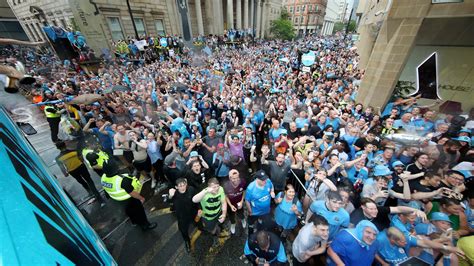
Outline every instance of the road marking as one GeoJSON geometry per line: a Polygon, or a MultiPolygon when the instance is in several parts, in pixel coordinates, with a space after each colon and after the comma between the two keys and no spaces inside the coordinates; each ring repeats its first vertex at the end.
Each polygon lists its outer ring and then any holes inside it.
{"type": "Polygon", "coordinates": [[[169,207],[167,208],[160,209],[158,210],[154,210],[150,212],[148,218],[149,216],[149,220],[150,219],[160,216],[172,213],[172,212],[169,207]]]}
{"type": "Polygon", "coordinates": [[[231,238],[231,235],[229,231],[229,236],[223,237],[218,237],[218,239],[219,245],[216,247],[212,249],[211,248],[209,250],[207,255],[206,253],[205,260],[207,265],[212,265],[215,258],[219,252],[220,252],[224,245],[227,240],[231,238]],[[212,250],[212,253],[211,251],[212,250]]]}
{"type": "Polygon", "coordinates": [[[178,227],[176,222],[171,225],[171,226],[155,243],[135,264],[137,266],[149,265],[154,257],[171,239],[177,232],[178,231],[178,227]]]}
{"type": "Polygon", "coordinates": [[[195,243],[197,239],[198,239],[202,232],[201,231],[197,229],[198,230],[195,230],[191,237],[190,243],[191,245],[191,250],[194,251],[195,243]]]}

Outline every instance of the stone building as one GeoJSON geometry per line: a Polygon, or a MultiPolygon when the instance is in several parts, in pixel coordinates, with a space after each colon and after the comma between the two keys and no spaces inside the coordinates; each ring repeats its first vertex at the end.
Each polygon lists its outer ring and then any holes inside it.
{"type": "MultiPolygon", "coordinates": [[[[463,110],[467,111],[474,106],[474,41],[474,0],[466,0],[457,2],[440,0],[382,0],[380,1],[360,1],[357,12],[361,14],[358,30],[360,41],[356,44],[361,58],[359,63],[360,67],[366,69],[357,98],[358,102],[376,107],[383,107],[390,98],[398,82],[417,88],[417,67],[433,53],[437,53],[437,72],[438,94],[441,99],[461,102],[463,110]]],[[[428,104],[434,101],[420,99],[420,105],[428,104]]]]}
{"type": "Polygon", "coordinates": [[[26,34],[18,21],[12,11],[6,0],[0,0],[0,38],[11,38],[21,40],[28,40],[28,36],[26,34]]]}
{"type": "MultiPolygon", "coordinates": [[[[187,5],[187,15],[190,22],[190,29],[192,36],[212,34],[221,34],[228,29],[251,29],[255,26],[257,37],[262,38],[269,36],[269,29],[271,21],[279,17],[282,4],[281,0],[129,0],[130,7],[138,35],[182,35],[183,31],[178,7],[179,3],[187,5]],[[254,13],[256,22],[254,26],[254,13]]],[[[90,46],[96,50],[104,48],[111,48],[111,42],[123,39],[135,35],[132,19],[128,9],[126,0],[96,0],[92,1],[78,0],[7,0],[13,12],[27,34],[30,40],[45,40],[46,37],[41,27],[47,24],[78,29],[84,34],[90,46]]]]}
{"type": "Polygon", "coordinates": [[[289,14],[294,26],[298,33],[298,34],[302,34],[320,32],[323,26],[326,8],[328,1],[326,0],[284,0],[283,3],[289,14]]]}

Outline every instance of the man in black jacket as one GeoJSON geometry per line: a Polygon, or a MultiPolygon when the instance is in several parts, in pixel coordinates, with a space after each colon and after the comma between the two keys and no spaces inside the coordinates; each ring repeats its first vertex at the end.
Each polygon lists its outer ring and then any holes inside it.
{"type": "Polygon", "coordinates": [[[190,253],[190,244],[189,229],[190,225],[194,222],[194,219],[197,213],[197,208],[196,204],[192,202],[192,198],[196,193],[195,189],[187,184],[187,180],[184,178],[178,178],[176,182],[176,188],[169,189],[169,196],[172,201],[174,205],[175,213],[177,217],[178,227],[180,231],[185,242],[185,247],[187,252],[190,253]]]}
{"type": "Polygon", "coordinates": [[[264,231],[259,231],[249,236],[248,240],[246,242],[244,250],[245,255],[250,262],[254,265],[285,265],[287,261],[285,250],[283,245],[279,237],[275,234],[270,232],[264,231]]]}

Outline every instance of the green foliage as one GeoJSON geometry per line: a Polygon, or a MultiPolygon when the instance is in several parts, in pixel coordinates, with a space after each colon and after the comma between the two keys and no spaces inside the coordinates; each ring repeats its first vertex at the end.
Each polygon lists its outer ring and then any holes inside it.
{"type": "Polygon", "coordinates": [[[287,11],[283,8],[280,15],[280,18],[271,22],[270,32],[272,33],[274,37],[278,39],[289,40],[295,38],[295,30],[292,23],[289,19],[289,15],[287,11]]]}
{"type": "MultiPolygon", "coordinates": [[[[343,31],[345,32],[347,24],[347,23],[340,22],[336,22],[334,26],[334,32],[343,31]]],[[[356,30],[356,22],[353,20],[351,20],[349,24],[349,31],[347,32],[355,32],[356,30]]]]}

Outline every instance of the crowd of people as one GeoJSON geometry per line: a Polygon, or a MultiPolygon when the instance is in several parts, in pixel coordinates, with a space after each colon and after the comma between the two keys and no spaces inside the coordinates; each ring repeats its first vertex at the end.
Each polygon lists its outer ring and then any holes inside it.
{"type": "Polygon", "coordinates": [[[474,195],[472,172],[474,159],[472,134],[474,109],[464,116],[458,112],[439,113],[435,105],[421,106],[417,96],[392,99],[386,107],[364,106],[355,100],[365,70],[359,68],[357,51],[350,39],[342,35],[327,37],[310,36],[294,41],[260,40],[235,46],[227,44],[205,46],[210,50],[172,47],[157,52],[162,54],[136,67],[120,61],[103,64],[96,73],[86,73],[68,64],[57,64],[49,74],[38,76],[32,95],[44,112],[51,127],[51,138],[62,152],[58,158],[64,173],[73,176],[105,206],[105,201],[95,189],[87,169],[97,172],[109,197],[122,203],[132,222],[147,230],[158,226],[147,220],[142,204],[145,199],[140,194],[141,185],[147,182],[158,191],[166,189],[165,199],[172,204],[187,251],[191,252],[190,234],[191,224],[215,237],[213,248],[219,244],[218,238],[229,233],[233,236],[239,230],[249,235],[244,248],[246,259],[253,265],[283,265],[291,261],[292,265],[394,265],[410,259],[438,265],[468,265],[473,263],[474,195]],[[317,57],[309,72],[302,71],[301,56],[309,50],[314,51],[317,57]]]}

